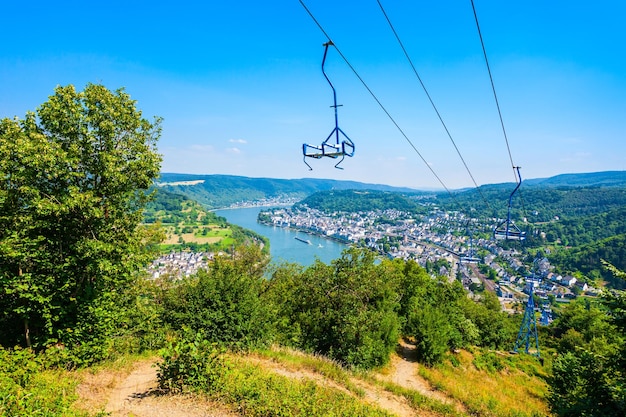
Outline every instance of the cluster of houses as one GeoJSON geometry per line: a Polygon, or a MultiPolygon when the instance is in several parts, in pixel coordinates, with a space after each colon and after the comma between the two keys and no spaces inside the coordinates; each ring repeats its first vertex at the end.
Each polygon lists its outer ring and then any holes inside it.
{"type": "Polygon", "coordinates": [[[531,279],[517,251],[502,249],[493,239],[472,239],[460,227],[466,220],[455,213],[438,212],[430,216],[416,220],[407,213],[395,210],[349,213],[340,213],[328,214],[312,209],[295,211],[285,208],[267,211],[265,218],[267,223],[279,227],[287,227],[339,240],[348,243],[359,242],[376,251],[383,252],[383,242],[392,242],[383,253],[392,258],[414,259],[421,265],[443,259],[452,267],[439,273],[448,275],[453,279],[460,273],[464,285],[469,288],[472,284],[479,285],[481,282],[471,268],[459,267],[460,260],[479,261],[474,255],[477,248],[486,249],[490,254],[479,260],[494,270],[501,284],[495,288],[500,298],[524,301],[532,286],[533,293],[546,300],[552,295],[557,301],[575,297],[575,293],[584,292],[593,296],[595,290],[572,276],[563,276],[553,273],[548,259],[538,259],[531,268],[531,279]],[[387,221],[381,222],[381,217],[387,221]]]}
{"type": "Polygon", "coordinates": [[[441,213],[416,221],[411,214],[393,209],[364,212],[327,214],[315,209],[300,210],[296,211],[286,208],[265,211],[260,217],[266,219],[265,223],[274,226],[291,228],[333,239],[346,243],[358,243],[393,258],[412,259],[423,265],[427,262],[434,262],[442,258],[447,260],[450,265],[454,265],[460,254],[467,250],[468,243],[467,237],[448,233],[443,236],[440,231],[444,227],[447,231],[447,223],[451,220],[449,214],[441,213]]]}
{"type": "MultiPolygon", "coordinates": [[[[310,209],[294,211],[288,208],[277,208],[260,213],[259,217],[264,223],[279,227],[287,227],[347,243],[360,243],[391,258],[413,259],[422,265],[444,259],[449,267],[441,267],[440,275],[448,275],[452,280],[460,277],[467,288],[485,283],[478,278],[477,268],[467,266],[478,261],[489,266],[496,274],[499,284],[494,288],[504,305],[506,301],[525,301],[531,291],[542,299],[567,300],[582,292],[593,295],[595,290],[572,276],[562,276],[554,273],[548,260],[544,258],[535,261],[530,275],[520,260],[520,254],[514,250],[505,250],[489,239],[472,239],[458,227],[465,221],[454,213],[439,213],[417,220],[407,213],[396,210],[374,211],[370,212],[326,214],[318,210],[310,209]],[[475,248],[486,249],[489,254],[478,260],[475,255],[475,248]]],[[[175,279],[190,275],[207,266],[214,254],[201,252],[172,252],[155,260],[147,270],[152,278],[167,277],[175,279]]]]}
{"type": "Polygon", "coordinates": [[[208,263],[213,257],[212,253],[185,251],[173,251],[156,259],[148,266],[147,271],[150,277],[154,279],[163,278],[176,279],[180,279],[187,276],[195,274],[198,270],[208,268],[208,263]]]}

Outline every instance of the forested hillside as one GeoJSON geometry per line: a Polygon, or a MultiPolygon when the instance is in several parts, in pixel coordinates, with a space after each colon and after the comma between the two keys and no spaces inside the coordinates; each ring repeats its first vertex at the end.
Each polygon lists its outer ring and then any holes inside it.
{"type": "MultiPolygon", "coordinates": [[[[525,218],[531,223],[540,223],[547,222],[557,219],[575,219],[585,216],[601,213],[626,206],[626,187],[572,187],[546,188],[540,186],[528,187],[522,185],[513,198],[512,211],[513,218],[518,222],[525,218]]],[[[437,202],[443,207],[449,210],[471,211],[477,217],[487,218],[494,217],[502,218],[506,216],[509,196],[516,185],[482,186],[480,190],[472,189],[450,195],[444,194],[437,194],[437,202]]]]}
{"type": "Polygon", "coordinates": [[[524,186],[533,187],[535,186],[542,187],[618,187],[622,188],[626,187],[626,171],[606,171],[602,172],[579,174],[561,174],[550,178],[530,179],[522,181],[524,186]]]}
{"type": "Polygon", "coordinates": [[[157,187],[153,192],[153,199],[146,204],[143,223],[158,228],[164,235],[163,240],[158,247],[161,252],[189,250],[204,252],[226,252],[231,253],[233,247],[248,244],[262,243],[264,252],[269,253],[270,243],[267,238],[237,225],[229,224],[226,219],[217,215],[197,202],[185,196],[173,193],[157,187]]]}
{"type": "Polygon", "coordinates": [[[427,212],[425,208],[419,205],[413,200],[400,193],[368,190],[359,191],[355,190],[334,190],[330,191],[318,192],[307,197],[294,205],[295,209],[305,206],[326,212],[364,212],[380,210],[397,210],[416,214],[427,212]]]}
{"type": "Polygon", "coordinates": [[[568,273],[576,273],[578,272],[591,279],[599,279],[608,281],[613,287],[624,288],[624,281],[615,279],[612,273],[603,267],[603,261],[608,262],[623,270],[626,269],[626,234],[619,234],[608,238],[602,239],[583,245],[557,251],[549,257],[552,262],[560,271],[564,271],[568,273]]]}
{"type": "Polygon", "coordinates": [[[285,179],[255,178],[225,175],[199,175],[162,173],[157,183],[160,188],[184,195],[199,202],[209,208],[223,208],[239,202],[276,198],[294,198],[301,199],[318,191],[351,189],[360,190],[375,190],[405,192],[418,192],[410,189],[377,184],[367,184],[358,182],[323,179],[299,179],[289,180],[285,179]]]}

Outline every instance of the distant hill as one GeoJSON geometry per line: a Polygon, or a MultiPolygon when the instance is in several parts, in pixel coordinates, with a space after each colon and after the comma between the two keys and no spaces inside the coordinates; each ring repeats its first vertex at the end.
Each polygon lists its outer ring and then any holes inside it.
{"type": "MultiPolygon", "coordinates": [[[[301,199],[320,191],[339,190],[366,190],[392,192],[419,195],[438,195],[446,201],[446,193],[420,190],[403,187],[394,187],[388,185],[326,179],[282,179],[260,178],[226,175],[205,175],[170,173],[162,173],[158,182],[160,188],[175,193],[184,195],[199,202],[209,208],[227,207],[237,202],[286,197],[301,199]]],[[[534,189],[546,191],[557,188],[626,188],[626,171],[608,171],[595,173],[563,174],[548,178],[523,180],[522,191],[534,189]]],[[[504,207],[509,193],[514,188],[514,183],[485,184],[479,189],[489,200],[498,201],[504,200],[504,207]]],[[[475,195],[477,189],[453,190],[460,204],[468,198],[476,202],[483,197],[475,195]]]]}
{"type": "Polygon", "coordinates": [[[162,173],[157,183],[160,188],[175,193],[184,195],[201,203],[210,208],[216,208],[227,207],[237,202],[286,197],[302,199],[319,191],[334,190],[368,190],[411,193],[424,193],[417,190],[403,187],[395,187],[379,184],[370,184],[352,181],[345,181],[326,179],[281,179],[259,178],[225,175],[203,175],[168,173],[162,173]]]}
{"type": "Polygon", "coordinates": [[[524,186],[543,187],[626,187],[626,171],[605,171],[605,172],[570,174],[562,174],[548,178],[534,179],[522,181],[524,186]]]}
{"type": "Polygon", "coordinates": [[[305,206],[327,212],[348,212],[371,211],[393,209],[406,212],[411,212],[415,213],[425,211],[425,209],[412,200],[397,192],[346,190],[335,190],[331,191],[322,191],[309,196],[293,207],[296,208],[305,206]]]}

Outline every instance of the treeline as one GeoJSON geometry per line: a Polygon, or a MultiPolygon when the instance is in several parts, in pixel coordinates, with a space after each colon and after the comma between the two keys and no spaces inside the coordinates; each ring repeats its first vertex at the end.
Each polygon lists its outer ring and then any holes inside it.
{"type": "Polygon", "coordinates": [[[493,294],[488,294],[478,303],[468,299],[461,283],[434,278],[414,262],[386,260],[377,264],[372,253],[366,250],[350,249],[329,265],[319,261],[307,268],[289,264],[276,267],[268,278],[264,260],[254,248],[241,248],[235,260],[219,259],[207,271],[169,287],[153,305],[162,307],[160,316],[167,328],[173,330],[185,327],[202,332],[209,341],[239,348],[277,343],[329,356],[345,365],[363,368],[370,368],[386,364],[400,337],[411,337],[418,341],[420,359],[429,364],[438,363],[452,349],[474,346],[504,348],[512,343],[518,322],[500,311],[499,302],[493,294]]]}
{"type": "Polygon", "coordinates": [[[585,276],[593,280],[604,280],[610,283],[613,288],[624,288],[624,281],[615,278],[611,272],[603,268],[603,260],[615,265],[619,269],[626,270],[626,234],[621,234],[578,247],[564,250],[560,250],[551,255],[549,259],[558,270],[573,273],[579,272],[585,276]]]}
{"type": "Polygon", "coordinates": [[[553,244],[558,242],[563,246],[580,246],[588,244],[614,236],[626,233],[626,206],[621,206],[596,214],[562,219],[545,224],[534,226],[533,228],[545,234],[547,243],[553,244]]]}
{"type": "MultiPolygon", "coordinates": [[[[522,186],[514,196],[512,203],[512,218],[520,225],[525,217],[530,224],[550,222],[557,218],[563,220],[575,220],[581,217],[594,215],[622,208],[626,205],[626,187],[560,187],[556,188],[526,187],[522,186]]],[[[495,218],[506,218],[509,195],[513,191],[514,185],[508,187],[501,185],[480,186],[480,190],[473,189],[456,193],[452,196],[442,193],[437,195],[437,203],[446,210],[458,210],[466,212],[475,218],[484,219],[495,218]]]]}
{"type": "Polygon", "coordinates": [[[370,190],[333,190],[314,193],[294,205],[294,209],[306,207],[319,210],[327,213],[338,212],[351,212],[349,213],[374,211],[395,210],[417,214],[426,212],[425,208],[401,193],[370,190]]]}

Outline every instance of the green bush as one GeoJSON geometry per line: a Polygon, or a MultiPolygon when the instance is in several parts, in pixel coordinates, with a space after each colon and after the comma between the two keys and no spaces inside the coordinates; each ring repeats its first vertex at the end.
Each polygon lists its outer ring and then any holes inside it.
{"type": "Polygon", "coordinates": [[[219,380],[228,369],[228,364],[223,357],[220,350],[213,344],[203,339],[202,334],[198,333],[193,340],[186,340],[172,341],[161,352],[163,361],[158,366],[157,377],[160,389],[169,392],[180,393],[188,391],[200,391],[211,392],[219,380]]]}
{"type": "Polygon", "coordinates": [[[277,271],[269,282],[268,297],[278,317],[277,328],[288,332],[280,339],[298,348],[322,354],[349,366],[368,369],[388,363],[390,354],[397,344],[400,334],[401,323],[397,313],[400,306],[398,301],[400,297],[396,290],[399,271],[386,261],[377,265],[373,254],[368,251],[351,248],[343,252],[342,257],[327,265],[319,261],[302,272],[289,268],[293,274],[277,271]]]}
{"type": "Polygon", "coordinates": [[[490,373],[493,373],[504,370],[506,366],[505,365],[504,361],[493,352],[487,352],[482,354],[476,355],[473,361],[473,365],[479,370],[486,371],[490,373]]]}
{"type": "Polygon", "coordinates": [[[265,284],[264,274],[266,259],[257,247],[237,248],[235,260],[218,256],[207,271],[201,270],[194,276],[188,278],[170,288],[164,295],[162,315],[164,322],[174,329],[179,329],[186,326],[197,332],[201,332],[208,341],[218,343],[227,347],[245,350],[252,347],[266,344],[269,336],[269,323],[268,310],[262,299],[263,288],[265,284]]]}
{"type": "Polygon", "coordinates": [[[74,393],[76,382],[61,371],[46,370],[41,357],[36,355],[30,350],[21,349],[7,350],[0,348],[0,415],[8,417],[29,417],[33,416],[60,417],[71,417],[86,416],[87,414],[73,409],[72,405],[76,398],[74,393]]]}

